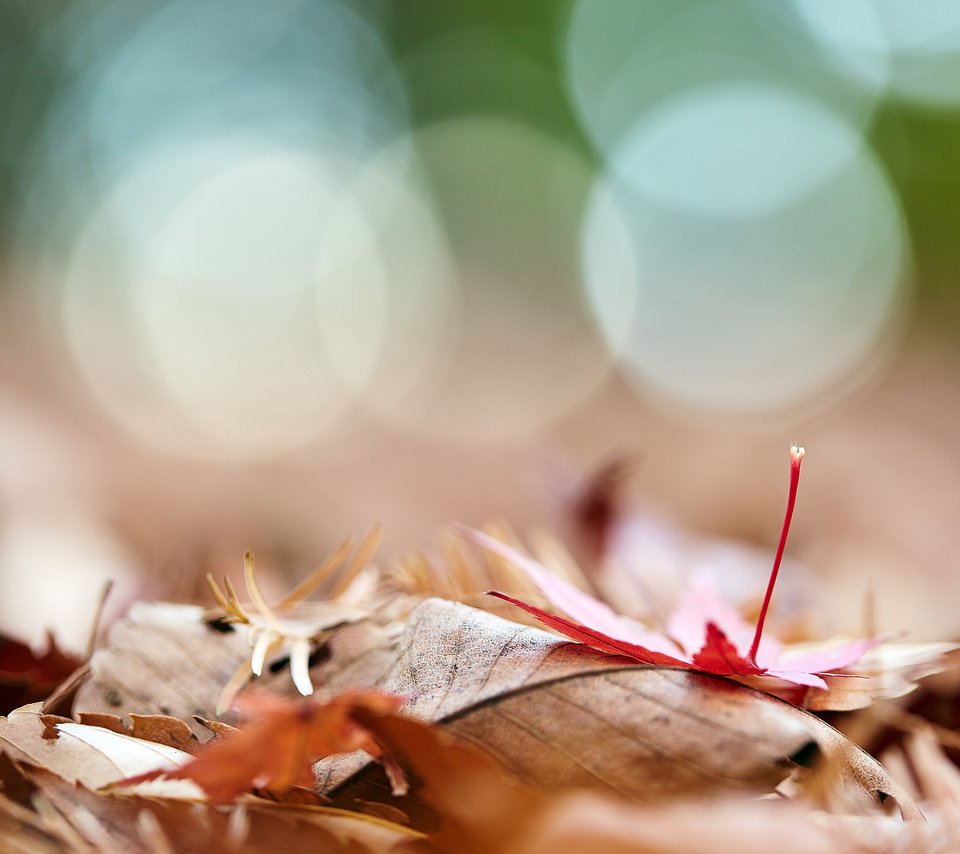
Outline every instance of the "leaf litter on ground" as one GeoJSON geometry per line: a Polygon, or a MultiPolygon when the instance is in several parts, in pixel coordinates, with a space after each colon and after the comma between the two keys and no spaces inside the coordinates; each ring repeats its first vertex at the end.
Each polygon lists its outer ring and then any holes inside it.
{"type": "MultiPolygon", "coordinates": [[[[367,567],[377,535],[371,533],[344,568],[350,540],[286,598],[269,605],[258,588],[251,556],[244,561],[249,604],[242,603],[230,583],[212,585],[220,610],[144,602],[113,627],[75,698],[76,720],[33,706],[15,710],[0,725],[0,817],[0,844],[27,838],[39,850],[221,850],[270,850],[270,843],[290,846],[294,826],[304,846],[413,851],[544,851],[571,844],[599,851],[768,851],[777,826],[784,828],[778,850],[934,850],[932,837],[889,815],[895,804],[902,819],[920,818],[916,802],[878,762],[818,717],[716,672],[766,685],[770,674],[826,678],[830,692],[810,677],[797,686],[812,697],[836,694],[833,675],[854,652],[877,655],[868,638],[828,655],[823,649],[792,653],[761,634],[795,498],[801,452],[792,455],[791,494],[774,570],[755,630],[701,579],[664,633],[629,636],[648,658],[632,655],[620,634],[630,625],[605,604],[559,581],[516,549],[478,532],[469,537],[509,562],[572,620],[539,613],[606,637],[589,646],[449,600],[424,597],[367,567]],[[189,807],[171,790],[144,795],[141,785],[199,783],[189,807]],[[234,698],[247,715],[219,720],[224,699],[234,698]],[[323,602],[302,601],[318,587],[327,593],[323,602]],[[312,788],[315,800],[298,801],[304,783],[312,788]],[[335,808],[314,806],[328,797],[335,808]],[[111,785],[132,776],[130,787],[111,785]]],[[[914,747],[906,766],[922,762],[928,783],[915,789],[937,821],[956,821],[955,783],[937,763],[935,752],[914,747]]],[[[903,681],[936,668],[926,651],[913,649],[903,681]]],[[[870,691],[850,692],[869,703],[870,691]]]]}

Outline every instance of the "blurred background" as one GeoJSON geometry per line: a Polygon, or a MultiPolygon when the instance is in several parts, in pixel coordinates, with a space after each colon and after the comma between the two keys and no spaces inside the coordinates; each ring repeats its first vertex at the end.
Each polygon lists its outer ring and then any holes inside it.
{"type": "Polygon", "coordinates": [[[32,639],[52,624],[68,644],[82,644],[104,577],[119,580],[119,604],[136,595],[191,597],[203,571],[237,572],[244,548],[291,577],[311,569],[334,543],[378,519],[384,524],[383,559],[429,546],[444,523],[504,517],[517,529],[561,524],[585,479],[616,452],[635,459],[625,502],[644,518],[770,548],[779,533],[791,440],[809,451],[790,550],[816,577],[817,618],[832,628],[857,628],[867,589],[873,589],[879,630],[907,630],[917,639],[958,635],[960,524],[960,288],[960,5],[948,0],[728,0],[465,1],[138,0],[0,1],[0,629],[32,639]]]}

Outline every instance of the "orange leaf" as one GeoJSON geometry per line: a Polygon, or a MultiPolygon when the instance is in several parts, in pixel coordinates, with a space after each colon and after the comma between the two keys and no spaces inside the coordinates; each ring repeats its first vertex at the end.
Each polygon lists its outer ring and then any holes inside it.
{"type": "Polygon", "coordinates": [[[130,785],[163,776],[168,779],[189,779],[197,783],[214,802],[229,802],[248,789],[257,788],[281,794],[295,786],[313,786],[312,764],[327,755],[363,750],[378,758],[381,752],[379,746],[367,728],[356,719],[356,712],[363,710],[377,716],[396,710],[403,702],[402,698],[374,692],[351,692],[325,703],[303,700],[293,700],[262,694],[249,695],[238,700],[235,707],[253,721],[235,733],[227,735],[200,749],[194,760],[175,770],[160,770],[125,780],[120,785],[130,785]]]}

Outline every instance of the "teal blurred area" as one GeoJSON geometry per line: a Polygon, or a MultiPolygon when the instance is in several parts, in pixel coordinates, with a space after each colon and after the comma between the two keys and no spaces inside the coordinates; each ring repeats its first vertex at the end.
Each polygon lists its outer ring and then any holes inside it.
{"type": "Polygon", "coordinates": [[[39,3],[0,0],[0,598],[0,620],[31,632],[36,622],[82,622],[104,574],[170,596],[204,569],[230,567],[245,548],[258,545],[294,572],[307,566],[343,534],[382,519],[389,553],[424,545],[446,520],[506,517],[520,526],[547,521],[551,490],[535,472],[555,456],[582,473],[617,448],[644,454],[637,493],[683,524],[766,543],[775,535],[781,453],[794,438],[810,451],[807,521],[798,518],[798,547],[839,588],[861,589],[876,573],[909,627],[956,634],[951,614],[926,614],[926,594],[905,579],[946,573],[956,554],[960,459],[954,438],[960,413],[960,5],[889,0],[597,0],[494,2],[287,0],[81,0],[39,3]],[[47,568],[49,597],[24,582],[22,566],[47,568]],[[81,600],[52,592],[70,582],[81,600]]]}

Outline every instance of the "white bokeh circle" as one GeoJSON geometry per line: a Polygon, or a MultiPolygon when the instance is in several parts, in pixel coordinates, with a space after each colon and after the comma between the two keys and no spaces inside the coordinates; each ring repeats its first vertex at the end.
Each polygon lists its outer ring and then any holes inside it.
{"type": "MultiPolygon", "coordinates": [[[[902,296],[908,247],[897,199],[882,168],[868,149],[862,147],[811,191],[762,216],[708,216],[703,210],[664,206],[659,198],[643,194],[616,169],[598,181],[585,222],[583,236],[583,269],[588,295],[599,325],[626,372],[644,388],[689,405],[725,411],[756,412],[796,405],[849,378],[889,327],[902,296]]],[[[615,163],[639,162],[631,153],[614,152],[615,163]]]]}
{"type": "Polygon", "coordinates": [[[847,0],[841,3],[830,3],[817,0],[793,0],[792,5],[798,17],[835,63],[851,77],[869,86],[883,85],[887,91],[901,98],[939,109],[955,109],[960,101],[960,5],[950,0],[931,0],[921,3],[910,3],[903,0],[847,0]]]}
{"type": "Polygon", "coordinates": [[[433,284],[443,285],[445,246],[428,201],[406,178],[413,159],[408,148],[377,171],[315,151],[296,151],[226,138],[190,148],[158,151],[125,179],[94,215],[75,248],[62,299],[65,326],[75,359],[97,397],[115,417],[141,438],[167,450],[205,455],[264,456],[344,434],[344,416],[355,410],[369,383],[388,376],[401,388],[405,372],[418,370],[419,353],[430,345],[421,319],[434,316],[445,301],[433,284]],[[398,269],[383,221],[388,217],[404,225],[400,240],[407,254],[405,272],[398,269]],[[394,359],[389,342],[409,341],[405,361],[394,359]],[[424,276],[422,287],[409,287],[413,274],[424,276]]]}
{"type": "Polygon", "coordinates": [[[856,129],[863,129],[870,121],[884,90],[885,74],[883,66],[852,80],[844,67],[809,30],[790,5],[756,0],[729,0],[720,4],[711,0],[610,0],[602,3],[580,0],[572,5],[562,47],[565,60],[566,80],[572,106],[591,141],[605,159],[620,147],[637,118],[668,105],[678,93],[708,86],[725,86],[753,80],[818,102],[856,129]]]}
{"type": "Polygon", "coordinates": [[[862,142],[858,133],[815,101],[787,90],[752,81],[709,86],[683,92],[643,116],[626,132],[622,143],[609,154],[608,162],[625,180],[653,202],[682,211],[709,216],[755,216],[769,214],[803,196],[841,169],[857,152],[862,142]]]}

